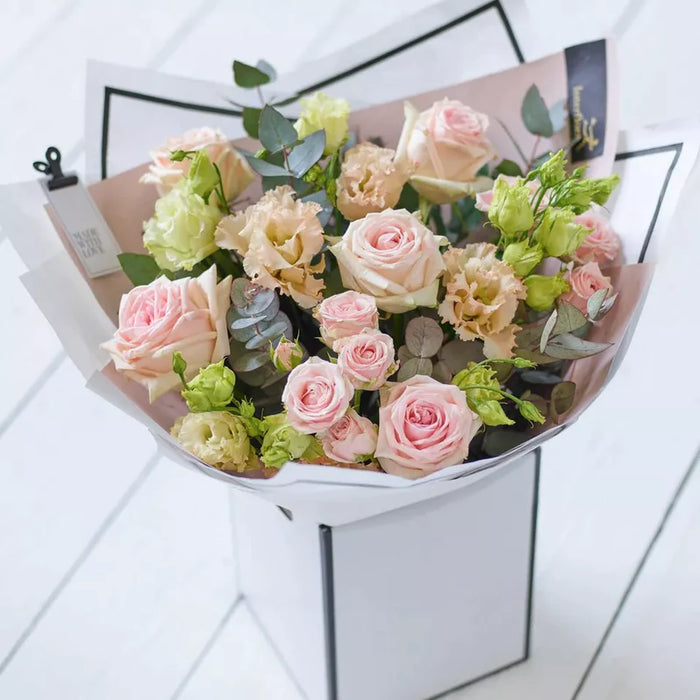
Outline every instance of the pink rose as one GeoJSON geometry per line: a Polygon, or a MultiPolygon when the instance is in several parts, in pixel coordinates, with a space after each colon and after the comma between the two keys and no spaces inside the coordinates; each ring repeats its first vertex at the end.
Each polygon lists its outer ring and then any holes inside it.
{"type": "Polygon", "coordinates": [[[388,335],[376,330],[367,329],[360,334],[338,340],[334,345],[333,349],[338,353],[338,366],[343,374],[356,389],[367,390],[376,390],[386,382],[387,378],[399,368],[395,361],[393,339],[388,335]]]}
{"type": "Polygon", "coordinates": [[[405,121],[397,149],[396,161],[412,174],[409,181],[416,190],[432,202],[438,204],[448,203],[489,188],[492,182],[490,178],[477,176],[477,172],[494,157],[494,152],[491,144],[485,135],[489,125],[488,117],[455,100],[444,99],[434,103],[430,109],[419,113],[410,103],[405,102],[405,121]]]}
{"type": "Polygon", "coordinates": [[[467,457],[471,440],[481,424],[479,418],[468,408],[464,392],[450,384],[443,384],[427,376],[417,375],[404,382],[394,385],[383,399],[379,414],[379,434],[375,455],[384,470],[391,474],[412,478],[422,477],[447,466],[461,464],[467,457]]]}
{"type": "Polygon", "coordinates": [[[280,372],[289,372],[302,362],[304,354],[304,350],[298,341],[289,341],[283,335],[276,346],[270,346],[270,358],[275,368],[280,372]]]}
{"type": "Polygon", "coordinates": [[[170,160],[170,153],[177,150],[191,151],[205,149],[211,161],[216,164],[221,173],[224,191],[228,201],[232,201],[250,185],[255,176],[247,161],[232,147],[224,134],[220,130],[205,127],[190,130],[180,136],[168,138],[165,145],[157,148],[150,154],[153,161],[149,168],[149,172],[142,176],[141,182],[155,184],[160,196],[166,194],[189,170],[191,160],[175,161],[170,160]]]}
{"type": "Polygon", "coordinates": [[[122,297],[119,313],[119,326],[112,339],[101,345],[112,357],[116,369],[148,388],[150,401],[180,384],[180,379],[172,371],[172,357],[174,352],[179,351],[187,363],[186,379],[192,379],[200,369],[220,360],[228,353],[228,336],[226,322],[226,314],[230,304],[231,276],[217,284],[217,267],[213,266],[196,278],[185,278],[172,281],[162,276],[148,285],[136,287],[122,297]]]}
{"type": "Polygon", "coordinates": [[[287,420],[298,431],[307,434],[312,434],[328,429],[345,414],[354,395],[352,385],[342,374],[338,366],[316,357],[312,357],[291,371],[281,398],[287,412],[287,420]]]}
{"type": "Polygon", "coordinates": [[[620,248],[620,241],[607,219],[594,211],[589,211],[576,217],[574,221],[588,229],[593,229],[574,253],[574,260],[580,263],[594,262],[600,265],[606,265],[615,260],[620,248]]]}
{"type": "Polygon", "coordinates": [[[439,276],[445,268],[438,246],[446,240],[436,235],[412,214],[405,210],[388,209],[379,213],[370,213],[362,219],[351,222],[341,240],[330,248],[337,259],[344,287],[374,296],[378,308],[393,313],[402,313],[420,306],[436,306],[439,286],[439,276]]]}
{"type": "Polygon", "coordinates": [[[587,313],[587,300],[597,291],[601,289],[607,289],[611,291],[613,289],[610,278],[603,275],[597,262],[590,262],[578,267],[574,268],[570,274],[568,280],[570,287],[570,291],[562,295],[561,299],[575,306],[584,313],[587,313]]]}
{"type": "Polygon", "coordinates": [[[363,461],[374,454],[377,443],[377,427],[368,419],[357,414],[354,410],[350,409],[343,417],[326,430],[321,432],[317,436],[321,443],[326,456],[339,463],[352,463],[363,461]]]}
{"type": "Polygon", "coordinates": [[[326,344],[331,347],[336,340],[357,334],[368,328],[374,329],[378,327],[378,313],[375,299],[371,296],[350,290],[339,294],[333,295],[325,299],[315,308],[313,313],[320,325],[321,336],[326,344]]]}

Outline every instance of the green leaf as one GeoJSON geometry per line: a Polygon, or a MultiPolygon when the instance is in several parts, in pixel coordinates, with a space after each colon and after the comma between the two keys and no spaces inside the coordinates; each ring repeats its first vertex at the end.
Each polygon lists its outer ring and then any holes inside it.
{"type": "Polygon", "coordinates": [[[487,455],[495,457],[500,455],[516,447],[527,440],[532,435],[528,432],[522,432],[504,428],[494,428],[487,430],[483,442],[482,449],[487,455]]]}
{"type": "Polygon", "coordinates": [[[236,372],[250,372],[264,366],[270,362],[270,356],[268,350],[264,351],[249,351],[236,356],[230,356],[229,361],[231,368],[236,372]]]}
{"type": "Polygon", "coordinates": [[[398,381],[404,381],[416,375],[424,375],[431,376],[433,366],[431,360],[426,358],[414,357],[400,367],[397,377],[398,381]]]}
{"type": "Polygon", "coordinates": [[[604,288],[598,290],[589,297],[587,301],[587,311],[591,321],[595,320],[600,312],[609,290],[604,288]]]}
{"type": "Polygon", "coordinates": [[[259,136],[259,123],[262,110],[258,108],[248,107],[244,107],[242,116],[243,126],[247,134],[252,138],[257,139],[259,136]]]}
{"type": "Polygon", "coordinates": [[[495,173],[502,174],[508,176],[518,177],[522,177],[523,175],[522,171],[519,165],[513,161],[508,159],[504,159],[497,165],[495,169],[495,173]]]}
{"type": "Polygon", "coordinates": [[[557,306],[558,314],[557,321],[552,331],[552,336],[556,336],[565,333],[569,333],[585,326],[588,321],[586,317],[578,308],[567,302],[563,301],[559,301],[557,306]]]}
{"type": "Polygon", "coordinates": [[[545,351],[547,355],[554,358],[572,360],[590,356],[600,353],[610,347],[611,343],[597,343],[581,339],[570,333],[566,333],[558,336],[548,343],[545,351]]]}
{"type": "Polygon", "coordinates": [[[269,83],[271,78],[266,72],[254,66],[235,60],[233,63],[233,74],[236,85],[243,88],[254,88],[269,83]]]}
{"type": "Polygon", "coordinates": [[[255,157],[256,156],[246,156],[246,159],[253,170],[265,177],[277,177],[286,178],[290,177],[290,173],[285,168],[255,157]]]}
{"type": "Polygon", "coordinates": [[[483,350],[483,344],[476,341],[463,341],[459,339],[455,339],[448,342],[440,348],[438,355],[438,359],[446,363],[453,374],[456,374],[467,366],[469,362],[479,362],[484,359],[483,350]]]}
{"type": "Polygon", "coordinates": [[[549,112],[537,86],[533,84],[528,90],[523,101],[521,109],[521,116],[526,127],[532,134],[548,138],[552,136],[554,131],[549,112]]]}
{"type": "Polygon", "coordinates": [[[118,257],[122,269],[134,286],[140,286],[149,284],[164,273],[159,267],[153,258],[148,255],[131,253],[120,253],[118,257]]]}
{"type": "Polygon", "coordinates": [[[415,357],[424,358],[430,358],[437,354],[442,345],[443,337],[443,332],[438,322],[431,318],[427,317],[415,317],[407,325],[405,331],[405,340],[407,348],[415,357]]]}
{"type": "Polygon", "coordinates": [[[320,221],[322,226],[326,226],[332,214],[333,208],[329,201],[325,190],[320,190],[320,191],[312,193],[303,197],[301,201],[312,201],[320,204],[322,208],[320,212],[318,212],[317,217],[320,221]]]}
{"type": "Polygon", "coordinates": [[[566,107],[566,100],[562,99],[550,107],[549,112],[550,121],[551,121],[554,132],[558,132],[562,130],[566,123],[567,112],[566,107]]]}
{"type": "Polygon", "coordinates": [[[561,383],[561,376],[556,374],[539,370],[529,370],[521,373],[520,376],[524,381],[533,384],[552,385],[561,383]]]}
{"type": "Polygon", "coordinates": [[[269,153],[275,153],[290,145],[295,143],[298,139],[297,133],[294,127],[288,119],[275,109],[269,105],[265,105],[260,116],[259,137],[262,144],[269,153]]]}
{"type": "Polygon", "coordinates": [[[295,146],[288,156],[289,168],[296,177],[301,177],[322,157],[325,146],[325,131],[321,129],[312,133],[308,136],[299,144],[295,146]]]}
{"type": "Polygon", "coordinates": [[[271,64],[261,58],[256,64],[256,68],[268,75],[270,81],[274,81],[277,77],[277,73],[275,69],[271,64]]]}
{"type": "Polygon", "coordinates": [[[419,206],[419,196],[416,190],[411,185],[406,183],[403,188],[398,202],[394,209],[405,209],[410,212],[414,212],[418,210],[419,206]]]}
{"type": "Polygon", "coordinates": [[[545,323],[539,343],[539,350],[541,353],[545,353],[545,348],[550,337],[557,322],[558,316],[558,312],[555,308],[545,323]]]}
{"type": "Polygon", "coordinates": [[[553,387],[550,398],[550,410],[555,418],[567,412],[572,406],[574,401],[576,386],[574,382],[569,381],[565,381],[559,383],[553,387]]]}

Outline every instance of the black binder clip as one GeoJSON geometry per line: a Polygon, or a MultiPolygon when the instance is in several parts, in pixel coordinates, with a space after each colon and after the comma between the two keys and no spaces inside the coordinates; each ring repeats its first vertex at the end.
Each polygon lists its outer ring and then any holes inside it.
{"type": "Polygon", "coordinates": [[[54,190],[73,185],[78,184],[78,176],[74,174],[65,175],[62,170],[61,165],[61,154],[58,148],[51,146],[47,148],[45,155],[46,161],[34,161],[33,164],[34,169],[50,177],[47,183],[48,190],[54,190]]]}

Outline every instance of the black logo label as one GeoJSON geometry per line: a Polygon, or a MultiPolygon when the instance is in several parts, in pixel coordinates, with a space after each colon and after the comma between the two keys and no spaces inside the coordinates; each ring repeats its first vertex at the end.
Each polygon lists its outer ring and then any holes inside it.
{"type": "Polygon", "coordinates": [[[571,153],[571,162],[580,162],[602,155],[605,147],[605,136],[607,100],[606,45],[605,39],[566,48],[565,54],[568,88],[568,109],[572,144],[571,153]]]}

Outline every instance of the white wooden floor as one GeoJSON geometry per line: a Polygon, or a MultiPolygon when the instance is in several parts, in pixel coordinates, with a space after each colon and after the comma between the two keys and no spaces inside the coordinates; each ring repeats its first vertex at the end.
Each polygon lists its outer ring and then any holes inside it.
{"type": "MultiPolygon", "coordinates": [[[[51,330],[17,279],[24,266],[0,232],[0,700],[142,699],[297,699],[299,694],[242,605],[237,606],[226,487],[158,458],[146,431],[87,391],[51,330]]],[[[632,346],[621,371],[591,411],[543,450],[531,661],[453,695],[458,698],[680,700],[700,697],[700,475],[696,457],[700,435],[700,384],[698,380],[697,272],[700,256],[697,216],[700,172],[695,172],[681,205],[632,346]]],[[[4,0],[0,5],[1,182],[31,178],[31,164],[51,142],[61,146],[67,164],[81,168],[85,59],[94,58],[228,82],[231,58],[266,59],[287,70],[353,42],[367,33],[429,4],[430,0],[281,2],[165,1],[4,0]]],[[[542,35],[563,45],[614,32],[619,40],[623,126],[700,115],[698,8],[685,0],[594,0],[579,4],[529,0],[527,4],[542,35]]]]}

